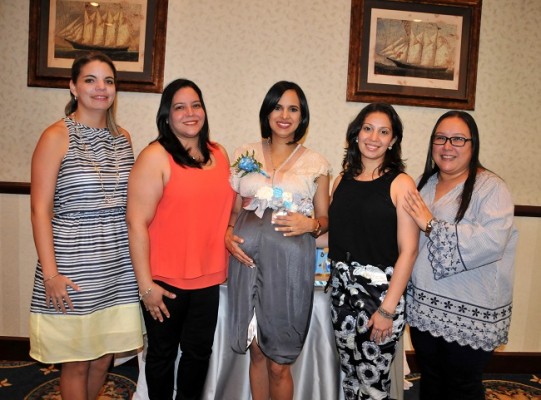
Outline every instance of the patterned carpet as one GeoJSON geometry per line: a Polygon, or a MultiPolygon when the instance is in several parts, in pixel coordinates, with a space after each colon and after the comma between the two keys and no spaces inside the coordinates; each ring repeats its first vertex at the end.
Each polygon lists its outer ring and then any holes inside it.
{"type": "MultiPolygon", "coordinates": [[[[60,400],[59,383],[60,372],[55,365],[46,365],[35,362],[26,362],[0,361],[0,399],[5,400],[60,400]]],[[[138,371],[136,366],[126,366],[122,365],[113,368],[108,375],[106,383],[100,396],[99,400],[131,399],[136,387],[136,383],[138,371]]]]}
{"type": "MultiPolygon", "coordinates": [[[[0,361],[0,400],[60,400],[59,385],[60,370],[54,365],[46,365],[35,362],[26,362],[0,361]]],[[[541,400],[541,374],[535,375],[499,375],[491,374],[485,376],[486,400],[541,400]]],[[[111,369],[109,374],[106,383],[99,400],[110,400],[131,399],[136,387],[138,369],[136,365],[121,365],[111,369]]],[[[404,400],[419,400],[419,374],[412,374],[407,376],[407,380],[412,383],[412,387],[404,392],[404,400]]]]}
{"type": "MultiPolygon", "coordinates": [[[[486,400],[541,400],[541,379],[536,375],[518,375],[486,374],[483,381],[486,390],[485,397],[486,400]]],[[[404,392],[404,400],[419,400],[419,374],[410,374],[406,378],[413,386],[404,392]]]]}

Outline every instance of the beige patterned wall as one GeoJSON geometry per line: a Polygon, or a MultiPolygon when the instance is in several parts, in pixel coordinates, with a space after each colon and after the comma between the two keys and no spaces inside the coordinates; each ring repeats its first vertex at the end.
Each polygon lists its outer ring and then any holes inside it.
{"type": "MultiPolygon", "coordinates": [[[[365,104],[345,102],[349,32],[350,2],[345,0],[227,0],[169,0],[169,9],[165,69],[165,83],[182,76],[192,79],[201,86],[205,97],[213,138],[223,144],[231,153],[240,143],[258,139],[258,110],[265,93],[275,81],[284,79],[296,81],[306,91],[312,116],[307,145],[327,156],[337,174],[341,163],[343,139],[347,125],[365,104]]],[[[480,126],[482,146],[481,157],[484,164],[507,180],[517,204],[541,205],[541,135],[537,132],[541,124],[541,29],[541,0],[484,0],[482,15],[476,110],[472,113],[480,126]]],[[[61,116],[68,97],[68,89],[27,88],[28,1],[0,0],[0,153],[0,181],[28,181],[30,176],[30,158],[36,142],[43,129],[61,116]]],[[[35,259],[28,214],[28,197],[3,195],[0,201],[0,336],[27,336],[26,320],[29,301],[28,295],[35,259]]],[[[136,154],[155,137],[154,119],[160,98],[158,94],[130,93],[119,93],[118,121],[132,133],[136,154]]],[[[421,172],[429,133],[436,118],[447,110],[418,107],[396,106],[405,124],[404,152],[410,174],[415,177],[421,172]]],[[[539,302],[529,300],[541,292],[540,287],[529,287],[519,289],[521,305],[516,332],[531,328],[528,315],[539,302]]],[[[538,222],[522,223],[521,245],[525,249],[541,249],[538,222]]],[[[517,350],[541,351],[540,338],[516,339],[517,350]]],[[[522,267],[531,277],[535,272],[534,258],[527,252],[522,267]]],[[[520,280],[522,286],[540,280],[520,280]]],[[[540,324],[537,318],[534,332],[539,332],[540,324]]]]}
{"type": "MultiPolygon", "coordinates": [[[[364,104],[345,102],[349,32],[350,2],[345,0],[281,0],[269,1],[237,0],[202,0],[196,1],[170,0],[166,48],[165,83],[182,76],[192,79],[201,85],[208,107],[208,114],[214,139],[222,143],[231,152],[243,142],[258,139],[258,110],[266,90],[277,80],[286,79],[298,82],[306,92],[313,116],[306,144],[327,156],[338,173],[342,154],[342,145],[346,127],[364,104]]],[[[484,0],[482,15],[476,110],[472,113],[480,125],[482,144],[481,157],[487,167],[500,174],[510,185],[516,203],[541,205],[541,136],[538,132],[541,121],[539,107],[541,103],[541,32],[538,28],[541,17],[541,0],[484,0]]],[[[0,70],[2,74],[0,97],[2,129],[0,133],[0,181],[28,181],[30,160],[33,147],[44,128],[61,115],[68,96],[68,90],[26,87],[27,69],[28,2],[16,0],[0,0],[0,70]]],[[[159,94],[120,93],[118,115],[119,122],[132,133],[137,153],[155,136],[154,118],[159,100],[159,94]]],[[[408,161],[409,172],[415,177],[421,172],[428,135],[437,117],[447,110],[418,107],[397,106],[405,125],[404,154],[408,161]]]]}

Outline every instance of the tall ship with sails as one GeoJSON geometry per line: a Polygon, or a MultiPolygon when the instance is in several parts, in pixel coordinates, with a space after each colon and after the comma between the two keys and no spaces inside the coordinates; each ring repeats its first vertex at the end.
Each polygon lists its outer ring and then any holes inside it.
{"type": "Polygon", "coordinates": [[[89,12],[85,10],[84,17],[79,17],[69,24],[57,34],[58,36],[70,43],[75,49],[82,50],[97,50],[105,52],[124,52],[128,50],[130,43],[130,28],[127,19],[121,10],[115,13],[109,11],[102,15],[99,11],[89,12]]]}
{"type": "Polygon", "coordinates": [[[453,57],[451,49],[446,38],[439,34],[440,28],[436,26],[435,31],[423,30],[416,35],[412,26],[413,23],[408,21],[402,21],[407,35],[402,36],[379,52],[380,55],[394,63],[398,67],[408,69],[430,71],[434,72],[452,70],[453,68],[453,57]]]}

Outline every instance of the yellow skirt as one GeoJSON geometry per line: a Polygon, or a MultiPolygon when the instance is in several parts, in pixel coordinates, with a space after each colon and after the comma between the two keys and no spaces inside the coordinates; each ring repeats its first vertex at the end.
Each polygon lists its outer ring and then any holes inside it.
{"type": "Polygon", "coordinates": [[[142,348],[143,344],[143,322],[139,303],[132,303],[112,307],[86,315],[47,314],[35,313],[30,313],[30,356],[40,362],[49,364],[69,362],[94,360],[106,354],[126,352],[142,348]]]}

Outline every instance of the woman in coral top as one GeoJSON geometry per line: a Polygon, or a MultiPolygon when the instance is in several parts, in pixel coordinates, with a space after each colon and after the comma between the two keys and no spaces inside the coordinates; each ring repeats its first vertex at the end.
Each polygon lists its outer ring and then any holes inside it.
{"type": "Polygon", "coordinates": [[[177,399],[199,399],[205,382],[217,320],[219,297],[219,285],[226,280],[227,252],[223,241],[235,195],[229,184],[229,160],[223,146],[209,140],[209,126],[202,94],[197,85],[189,80],[179,79],[169,84],[163,92],[157,116],[158,138],[142,151],[135,164],[129,179],[127,216],[131,255],[143,306],[148,342],[145,369],[149,399],[172,399],[174,386],[174,366],[179,344],[182,350],[176,379],[177,399]]]}

